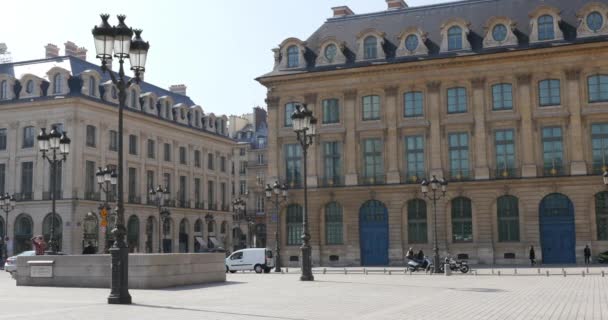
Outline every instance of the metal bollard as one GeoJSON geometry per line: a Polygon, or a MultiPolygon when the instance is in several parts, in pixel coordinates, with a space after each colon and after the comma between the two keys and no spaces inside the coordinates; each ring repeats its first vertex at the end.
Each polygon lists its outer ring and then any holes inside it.
{"type": "Polygon", "coordinates": [[[550,274],[548,270],[546,270],[546,275],[548,278],[550,274]]]}
{"type": "Polygon", "coordinates": [[[323,268],[323,274],[326,274],[326,270],[327,272],[326,268],[323,268]]]}
{"type": "Polygon", "coordinates": [[[288,267],[284,268],[286,269],[286,273],[289,273],[289,271],[288,267]]]}
{"type": "Polygon", "coordinates": [[[584,276],[585,278],[585,271],[584,270],[581,272],[583,278],[584,276]]]}
{"type": "Polygon", "coordinates": [[[410,269],[409,274],[411,276],[413,274],[411,270],[410,269]]]}
{"type": "Polygon", "coordinates": [[[345,267],[344,269],[344,273],[346,276],[347,272],[347,270],[345,267]]]}
{"type": "Polygon", "coordinates": [[[497,272],[498,276],[501,276],[501,272],[499,269],[497,272]]]}
{"type": "Polygon", "coordinates": [[[281,272],[281,274],[284,274],[285,273],[282,269],[281,272]]]}
{"type": "Polygon", "coordinates": [[[589,267],[586,267],[586,271],[588,275],[589,273],[589,267]]]}
{"type": "Polygon", "coordinates": [[[566,277],[567,275],[567,274],[565,270],[563,269],[562,268],[563,276],[566,277]]]}
{"type": "Polygon", "coordinates": [[[475,276],[479,275],[478,274],[477,270],[475,270],[474,273],[475,276]]]}
{"type": "Polygon", "coordinates": [[[537,269],[537,270],[537,271],[540,276],[541,272],[540,268],[537,269]]]}
{"type": "Polygon", "coordinates": [[[494,268],[492,266],[491,272],[493,276],[494,274],[494,268]]]}
{"type": "Polygon", "coordinates": [[[385,267],[383,270],[383,273],[386,273],[387,271],[385,267]]]}
{"type": "Polygon", "coordinates": [[[519,274],[517,272],[517,268],[515,268],[514,271],[514,275],[515,275],[519,274]]]}
{"type": "Polygon", "coordinates": [[[601,273],[603,278],[605,275],[605,271],[602,270],[601,273]]]}
{"type": "Polygon", "coordinates": [[[406,267],[404,270],[404,274],[407,274],[408,269],[406,267]]]}
{"type": "Polygon", "coordinates": [[[392,275],[392,271],[390,269],[388,272],[389,275],[392,275]]]}

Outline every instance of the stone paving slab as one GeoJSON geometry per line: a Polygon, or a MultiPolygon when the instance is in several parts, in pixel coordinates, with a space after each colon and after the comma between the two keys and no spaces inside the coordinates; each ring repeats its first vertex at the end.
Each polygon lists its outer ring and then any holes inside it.
{"type": "Polygon", "coordinates": [[[274,319],[302,320],[333,319],[533,319],[608,319],[608,278],[600,275],[576,276],[511,276],[431,275],[410,276],[402,273],[383,274],[383,268],[374,268],[378,273],[363,274],[315,273],[315,282],[300,282],[298,269],[290,269],[288,273],[259,274],[243,272],[228,275],[226,284],[181,287],[159,290],[130,290],[134,304],[129,306],[106,305],[108,289],[30,287],[17,287],[9,275],[0,273],[0,319],[88,319],[274,319]]]}

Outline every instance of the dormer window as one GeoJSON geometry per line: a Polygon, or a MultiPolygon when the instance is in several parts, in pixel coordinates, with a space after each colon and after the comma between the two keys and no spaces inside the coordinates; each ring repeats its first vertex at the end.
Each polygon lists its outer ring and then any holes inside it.
{"type": "Polygon", "coordinates": [[[597,32],[603,27],[604,21],[603,17],[599,12],[595,11],[587,15],[586,20],[587,25],[590,30],[594,32],[597,32]]]}
{"type": "Polygon", "coordinates": [[[325,57],[329,63],[333,63],[335,59],[337,52],[337,46],[334,44],[330,44],[325,47],[324,54],[325,57]]]}
{"type": "Polygon", "coordinates": [[[180,116],[183,121],[185,118],[185,113],[184,109],[180,109],[180,116]]]}
{"type": "Polygon", "coordinates": [[[372,36],[369,36],[364,39],[364,59],[376,59],[377,57],[377,41],[376,37],[372,36]]]}
{"type": "Polygon", "coordinates": [[[53,78],[53,92],[54,94],[58,94],[62,93],[62,86],[63,78],[61,73],[57,73],[53,78]]]}
{"type": "Polygon", "coordinates": [[[171,118],[170,115],[170,103],[171,102],[167,101],[165,103],[165,117],[166,119],[170,119],[171,118]]]}
{"type": "Polygon", "coordinates": [[[288,47],[287,51],[288,61],[287,67],[290,68],[298,67],[299,65],[299,56],[298,47],[295,45],[291,45],[293,46],[288,47]]]}
{"type": "Polygon", "coordinates": [[[137,109],[137,94],[136,90],[132,90],[130,91],[131,101],[131,108],[137,109]]]}
{"type": "Polygon", "coordinates": [[[89,96],[95,97],[96,95],[96,79],[92,76],[89,77],[88,92],[89,96]]]}
{"type": "Polygon", "coordinates": [[[418,36],[414,34],[411,34],[407,36],[405,42],[405,46],[408,51],[413,52],[418,48],[419,42],[418,36]]]}
{"type": "Polygon", "coordinates": [[[0,100],[4,100],[8,99],[8,82],[7,80],[3,80],[0,85],[0,100]]]}
{"type": "Polygon", "coordinates": [[[499,24],[495,25],[492,31],[492,36],[494,40],[498,42],[502,42],[506,39],[507,35],[507,29],[505,25],[503,24],[499,24]]]}
{"type": "Polygon", "coordinates": [[[554,29],[554,20],[552,16],[550,15],[544,15],[538,18],[538,40],[542,41],[545,40],[551,40],[555,38],[554,29]]]}
{"type": "Polygon", "coordinates": [[[32,80],[28,80],[26,84],[26,93],[31,94],[34,92],[34,81],[32,80]]]}
{"type": "Polygon", "coordinates": [[[454,26],[448,29],[448,51],[461,50],[462,48],[462,29],[458,26],[454,26]]]}
{"type": "Polygon", "coordinates": [[[153,97],[149,97],[148,100],[148,105],[150,109],[154,109],[154,99],[153,97]]]}

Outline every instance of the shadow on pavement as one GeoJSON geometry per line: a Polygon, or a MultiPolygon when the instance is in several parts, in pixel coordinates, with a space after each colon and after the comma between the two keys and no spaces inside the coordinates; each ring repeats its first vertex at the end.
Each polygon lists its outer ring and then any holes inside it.
{"type": "Polygon", "coordinates": [[[224,282],[219,282],[202,284],[194,285],[190,285],[174,287],[158,289],[154,289],[152,290],[165,291],[180,291],[193,290],[206,288],[219,287],[231,285],[236,285],[248,283],[249,282],[237,281],[226,281],[224,282]]]}
{"type": "Polygon", "coordinates": [[[506,290],[489,288],[458,288],[438,286],[428,285],[423,285],[401,284],[393,284],[395,283],[390,284],[370,283],[363,282],[343,281],[314,280],[317,282],[335,283],[342,284],[357,284],[378,286],[401,287],[414,287],[421,288],[438,289],[442,289],[460,291],[476,292],[487,293],[491,293],[506,292],[506,290]]]}
{"type": "Polygon", "coordinates": [[[277,319],[298,320],[308,320],[303,318],[293,318],[287,317],[258,314],[242,313],[221,311],[211,310],[192,308],[183,307],[165,306],[156,305],[136,304],[132,304],[131,306],[135,307],[154,308],[158,309],[175,310],[179,310],[197,312],[206,313],[227,314],[225,315],[243,316],[256,317],[268,319],[277,319]]]}

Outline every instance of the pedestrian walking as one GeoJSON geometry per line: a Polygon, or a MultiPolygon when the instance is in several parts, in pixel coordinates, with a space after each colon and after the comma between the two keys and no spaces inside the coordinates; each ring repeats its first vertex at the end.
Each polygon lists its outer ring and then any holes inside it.
{"type": "Polygon", "coordinates": [[[585,264],[588,265],[590,264],[591,252],[589,245],[588,243],[584,249],[584,252],[585,264]]]}
{"type": "Polygon", "coordinates": [[[531,244],[529,252],[529,257],[531,264],[531,266],[534,266],[536,264],[535,259],[535,253],[534,248],[531,244]]]}
{"type": "Polygon", "coordinates": [[[38,255],[44,255],[45,251],[47,247],[46,243],[42,235],[39,235],[31,239],[34,247],[35,254],[38,255]]]}

